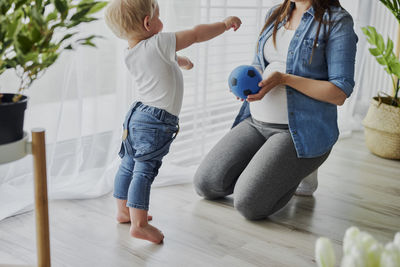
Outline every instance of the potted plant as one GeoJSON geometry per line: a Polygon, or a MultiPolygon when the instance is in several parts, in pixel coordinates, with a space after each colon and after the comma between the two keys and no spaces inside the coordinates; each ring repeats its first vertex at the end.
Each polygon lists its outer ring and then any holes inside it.
{"type": "MultiPolygon", "coordinates": [[[[399,50],[396,55],[393,51],[394,46],[393,42],[389,37],[385,45],[383,37],[378,33],[374,27],[369,26],[362,29],[372,47],[368,50],[375,57],[378,63],[384,67],[386,72],[390,75],[393,83],[393,94],[390,95],[378,93],[378,95],[372,99],[367,115],[363,121],[365,131],[366,143],[371,152],[381,157],[391,159],[400,159],[400,105],[399,92],[400,62],[398,57],[399,50]]],[[[400,0],[380,0],[394,15],[400,25],[400,0]]],[[[399,43],[397,51],[400,47],[399,43]]],[[[400,37],[397,41],[400,42],[400,37]]]]}
{"type": "Polygon", "coordinates": [[[75,37],[79,32],[75,30],[78,25],[96,20],[92,15],[102,9],[108,3],[92,0],[9,0],[0,2],[0,76],[8,69],[14,69],[19,79],[18,93],[0,93],[0,145],[20,140],[23,136],[23,120],[28,98],[22,94],[24,90],[28,89],[36,79],[42,76],[45,71],[56,62],[62,52],[66,50],[71,50],[80,45],[95,46],[93,39],[99,36],[93,35],[82,38],[75,37]]]}

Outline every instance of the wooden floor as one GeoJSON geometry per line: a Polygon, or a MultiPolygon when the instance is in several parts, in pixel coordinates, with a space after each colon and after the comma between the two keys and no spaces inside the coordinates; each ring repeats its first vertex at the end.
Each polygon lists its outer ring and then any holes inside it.
{"type": "MultiPolygon", "coordinates": [[[[114,219],[114,203],[111,195],[92,200],[54,201],[50,203],[51,250],[53,266],[89,267],[112,266],[289,266],[315,266],[314,255],[314,243],[319,236],[327,236],[333,240],[335,249],[339,254],[344,231],[349,227],[354,225],[373,234],[379,241],[386,242],[392,239],[395,232],[400,231],[400,162],[381,159],[369,153],[365,147],[362,134],[356,134],[350,139],[341,140],[335,147],[327,162],[320,168],[319,177],[320,186],[314,198],[294,197],[286,207],[268,220],[255,222],[247,221],[235,211],[229,198],[218,203],[203,200],[196,195],[191,184],[152,189],[151,213],[154,217],[154,225],[160,228],[166,235],[164,245],[153,245],[144,241],[131,239],[128,234],[129,225],[117,224],[114,219]]],[[[35,232],[33,212],[10,218],[0,222],[0,263],[35,263],[35,232]]]]}

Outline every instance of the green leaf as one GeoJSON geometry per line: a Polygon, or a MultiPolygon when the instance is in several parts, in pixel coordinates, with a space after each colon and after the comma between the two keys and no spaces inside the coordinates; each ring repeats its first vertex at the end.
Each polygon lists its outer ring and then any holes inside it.
{"type": "Polygon", "coordinates": [[[12,6],[13,2],[4,1],[0,1],[0,10],[1,14],[0,12],[1,15],[5,15],[12,6]]]}
{"type": "Polygon", "coordinates": [[[54,0],[54,5],[55,3],[56,8],[59,12],[60,13],[62,18],[65,19],[67,17],[68,11],[69,10],[68,3],[64,0],[54,0]]]}
{"type": "Polygon", "coordinates": [[[376,43],[376,35],[373,30],[372,30],[370,26],[362,28],[364,33],[367,37],[368,44],[369,43],[373,45],[377,44],[376,43]]]}
{"type": "Polygon", "coordinates": [[[73,32],[75,33],[70,33],[65,35],[59,42],[59,44],[75,35],[76,34],[79,32],[73,32]]]}
{"type": "Polygon", "coordinates": [[[79,39],[77,41],[79,44],[87,46],[98,47],[91,41],[95,38],[99,38],[100,36],[95,35],[91,35],[91,36],[85,38],[79,39]]]}
{"type": "Polygon", "coordinates": [[[15,2],[14,10],[19,10],[20,7],[26,4],[27,1],[25,0],[19,0],[15,2]]]}
{"type": "Polygon", "coordinates": [[[382,57],[376,57],[376,59],[380,65],[387,65],[387,64],[386,60],[382,57]]]}
{"type": "Polygon", "coordinates": [[[378,34],[375,28],[376,27],[368,26],[367,26],[370,32],[370,35],[372,39],[372,42],[376,44],[377,42],[378,34]]]}
{"type": "Polygon", "coordinates": [[[78,6],[82,6],[87,4],[91,4],[94,3],[94,0],[83,0],[79,2],[78,6]]]}
{"type": "Polygon", "coordinates": [[[40,40],[42,37],[42,35],[40,31],[37,27],[33,27],[33,30],[31,32],[32,41],[35,43],[39,41],[40,41],[40,40]]]}
{"type": "Polygon", "coordinates": [[[36,7],[39,7],[37,8],[42,7],[42,2],[44,1],[40,0],[35,0],[36,7]]]}
{"type": "Polygon", "coordinates": [[[44,18],[43,17],[36,7],[32,7],[34,8],[31,8],[31,15],[35,23],[36,21],[37,25],[41,27],[42,26],[45,24],[44,18]]]}
{"type": "Polygon", "coordinates": [[[388,65],[392,65],[398,63],[396,62],[400,62],[399,61],[393,53],[392,53],[390,57],[387,61],[388,61],[388,65]]]}
{"type": "Polygon", "coordinates": [[[387,53],[389,54],[384,54],[383,56],[385,59],[387,63],[388,66],[389,64],[389,63],[393,56],[393,53],[387,53]]]}
{"type": "Polygon", "coordinates": [[[33,43],[29,38],[23,35],[18,35],[17,39],[18,45],[18,46],[21,50],[23,54],[25,54],[29,52],[31,50],[33,43]]]}
{"type": "Polygon", "coordinates": [[[42,57],[42,61],[45,62],[53,62],[51,61],[55,62],[54,61],[58,56],[58,54],[53,52],[49,52],[47,53],[43,53],[42,57]]]}
{"type": "Polygon", "coordinates": [[[56,11],[54,11],[50,13],[46,18],[46,22],[49,22],[53,20],[57,19],[58,15],[58,12],[56,11]]]}
{"type": "Polygon", "coordinates": [[[400,62],[396,62],[398,63],[392,65],[391,68],[392,73],[394,74],[398,77],[400,77],[400,62]]]}
{"type": "Polygon", "coordinates": [[[102,38],[102,36],[96,35],[90,35],[90,36],[83,38],[81,38],[77,40],[78,42],[81,41],[91,40],[95,38],[102,38]]]}
{"type": "Polygon", "coordinates": [[[106,2],[97,2],[90,10],[88,13],[89,14],[87,15],[96,13],[98,12],[104,8],[108,3],[106,2]]]}
{"type": "Polygon", "coordinates": [[[68,30],[70,28],[72,28],[82,23],[86,23],[98,20],[97,18],[83,18],[77,21],[74,21],[71,23],[67,25],[68,30]]]}
{"type": "Polygon", "coordinates": [[[19,25],[21,21],[18,19],[14,18],[12,23],[8,25],[7,33],[7,37],[10,38],[14,38],[14,36],[16,32],[17,28],[19,25]]]}
{"type": "Polygon", "coordinates": [[[66,27],[66,24],[64,22],[61,22],[57,23],[53,25],[52,26],[50,29],[52,31],[57,28],[66,27]]]}
{"type": "Polygon", "coordinates": [[[86,41],[86,42],[81,43],[81,45],[94,47],[97,48],[97,47],[94,43],[90,41],[86,41]]]}
{"type": "Polygon", "coordinates": [[[386,1],[384,0],[382,1],[389,9],[393,10],[394,8],[391,2],[392,1],[386,1]]]}
{"type": "Polygon", "coordinates": [[[394,45],[392,40],[389,38],[388,39],[387,45],[386,49],[385,54],[389,54],[393,53],[393,49],[394,45]]]}
{"type": "Polygon", "coordinates": [[[78,21],[82,18],[84,18],[86,14],[90,11],[90,7],[88,7],[86,8],[81,10],[73,15],[71,18],[72,21],[78,21]]]}
{"type": "Polygon", "coordinates": [[[382,54],[379,50],[380,49],[374,48],[370,48],[369,50],[372,55],[376,57],[382,54]]]}
{"type": "Polygon", "coordinates": [[[377,34],[377,42],[376,44],[378,48],[380,51],[384,51],[385,49],[384,39],[383,38],[381,34],[377,34]]]}
{"type": "Polygon", "coordinates": [[[5,60],[6,68],[16,68],[17,66],[17,62],[15,58],[13,59],[7,59],[5,60]]]}
{"type": "Polygon", "coordinates": [[[30,53],[29,53],[24,57],[26,62],[31,61],[38,61],[38,56],[40,55],[36,52],[32,52],[30,53]]]}
{"type": "Polygon", "coordinates": [[[369,32],[367,27],[363,27],[361,28],[363,32],[366,36],[369,36],[369,32]]]}

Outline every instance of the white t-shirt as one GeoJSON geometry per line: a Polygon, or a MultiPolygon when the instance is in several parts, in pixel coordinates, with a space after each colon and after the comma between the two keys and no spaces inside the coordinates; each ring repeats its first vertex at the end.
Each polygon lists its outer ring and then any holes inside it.
{"type": "MultiPolygon", "coordinates": [[[[259,121],[270,123],[283,124],[288,124],[288,117],[287,102],[286,87],[283,85],[278,85],[269,92],[260,101],[250,102],[250,111],[253,118],[259,121]]],[[[273,40],[272,36],[266,41],[264,48],[264,57],[269,64],[264,71],[263,75],[263,79],[267,78],[272,72],[277,71],[284,73],[286,73],[286,64],[289,46],[295,32],[294,30],[288,30],[282,27],[277,31],[276,40],[276,50],[273,44],[273,40]]]]}
{"type": "Polygon", "coordinates": [[[176,61],[176,37],[175,33],[159,33],[146,40],[141,41],[133,48],[126,50],[125,55],[125,62],[136,84],[138,95],[137,100],[147,105],[162,109],[176,116],[179,116],[182,104],[183,92],[183,78],[182,73],[176,61]]]}

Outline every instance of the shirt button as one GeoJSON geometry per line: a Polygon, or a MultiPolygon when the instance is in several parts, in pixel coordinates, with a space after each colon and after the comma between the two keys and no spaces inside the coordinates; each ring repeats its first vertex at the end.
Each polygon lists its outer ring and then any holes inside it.
{"type": "Polygon", "coordinates": [[[294,54],[293,51],[290,51],[290,54],[293,55],[294,54]]]}
{"type": "Polygon", "coordinates": [[[290,91],[288,91],[288,95],[292,95],[293,93],[290,91]]]}
{"type": "Polygon", "coordinates": [[[293,116],[294,114],[294,112],[290,112],[290,115],[293,116]]]}
{"type": "Polygon", "coordinates": [[[294,130],[292,133],[294,134],[292,135],[296,135],[297,133],[298,132],[294,130]]]}

